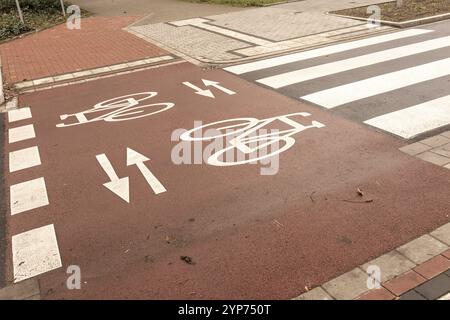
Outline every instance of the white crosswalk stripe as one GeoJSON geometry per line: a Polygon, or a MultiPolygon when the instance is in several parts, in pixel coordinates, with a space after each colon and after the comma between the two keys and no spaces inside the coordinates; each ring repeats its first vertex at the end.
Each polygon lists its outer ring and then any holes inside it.
{"type": "Polygon", "coordinates": [[[225,68],[226,70],[235,74],[241,74],[272,67],[300,61],[346,51],[363,47],[400,39],[419,35],[431,32],[431,30],[413,29],[404,31],[380,36],[373,37],[366,39],[334,45],[308,51],[286,55],[279,57],[264,60],[225,68]]]}
{"type": "Polygon", "coordinates": [[[400,47],[386,50],[343,60],[303,69],[293,71],[257,80],[257,82],[264,84],[273,88],[278,88],[329,75],[358,68],[413,55],[450,46],[450,36],[447,36],[400,47]]]}
{"type": "Polygon", "coordinates": [[[435,129],[450,124],[450,95],[436,99],[417,105],[379,116],[365,121],[365,123],[408,139],[416,136],[423,132],[435,129]]]}
{"type": "Polygon", "coordinates": [[[429,63],[378,76],[321,91],[301,97],[303,99],[317,104],[329,109],[344,104],[372,96],[401,88],[418,83],[444,76],[450,74],[450,58],[429,63]]]}
{"type": "Polygon", "coordinates": [[[450,34],[432,30],[411,29],[393,33],[282,56],[225,68],[228,71],[277,90],[287,95],[310,102],[343,115],[398,136],[405,139],[411,139],[433,130],[450,126],[450,61],[450,34]],[[354,53],[351,49],[365,48],[354,53]]]}

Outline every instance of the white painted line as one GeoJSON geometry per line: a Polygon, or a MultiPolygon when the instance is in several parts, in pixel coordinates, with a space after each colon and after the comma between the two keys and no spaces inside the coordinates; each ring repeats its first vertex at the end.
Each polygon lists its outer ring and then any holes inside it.
{"type": "Polygon", "coordinates": [[[13,122],[31,118],[32,117],[30,108],[28,107],[24,107],[26,108],[21,108],[8,111],[8,120],[10,123],[13,122]]]}
{"type": "Polygon", "coordinates": [[[35,179],[10,186],[10,197],[11,215],[13,215],[37,208],[45,206],[49,204],[45,182],[44,177],[35,179]]]}
{"type": "Polygon", "coordinates": [[[434,30],[416,29],[409,29],[404,31],[378,36],[360,40],[353,41],[311,50],[282,56],[249,63],[223,68],[225,70],[235,74],[241,74],[277,66],[290,63],[328,55],[368,46],[405,38],[425,34],[433,31],[434,30]]]}
{"type": "Polygon", "coordinates": [[[38,147],[34,146],[28,148],[10,152],[9,155],[9,172],[13,172],[21,170],[40,165],[41,163],[38,147]]]}
{"type": "Polygon", "coordinates": [[[19,234],[12,236],[12,243],[13,265],[14,281],[16,283],[49,271],[62,267],[62,264],[55,232],[53,224],[38,228],[19,234]]]}
{"type": "Polygon", "coordinates": [[[34,126],[31,124],[27,125],[13,128],[8,129],[8,135],[9,143],[12,143],[29,139],[35,138],[35,135],[34,126]]]}
{"type": "Polygon", "coordinates": [[[378,76],[324,90],[301,97],[300,98],[311,102],[329,109],[351,102],[405,87],[411,85],[430,80],[450,74],[450,58],[447,58],[429,63],[378,76]]]}
{"type": "Polygon", "coordinates": [[[236,39],[257,45],[263,46],[271,44],[274,42],[269,41],[256,37],[245,34],[227,29],[209,24],[204,22],[212,22],[206,19],[200,18],[192,18],[194,19],[189,19],[172,22],[169,23],[178,27],[187,26],[194,26],[202,29],[220,34],[236,39]]]}
{"type": "Polygon", "coordinates": [[[431,130],[450,124],[450,95],[433,100],[393,112],[364,121],[367,124],[392,133],[401,137],[408,139],[427,131],[431,130]]]}
{"type": "Polygon", "coordinates": [[[258,82],[273,88],[279,88],[290,85],[346,71],[371,65],[418,54],[450,46],[450,36],[430,40],[390,49],[338,61],[315,66],[303,69],[296,70],[256,80],[258,82]]]}

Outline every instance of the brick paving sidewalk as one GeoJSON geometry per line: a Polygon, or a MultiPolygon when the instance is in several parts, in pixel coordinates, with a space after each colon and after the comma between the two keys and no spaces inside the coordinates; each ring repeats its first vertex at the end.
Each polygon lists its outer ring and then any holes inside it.
{"type": "Polygon", "coordinates": [[[68,30],[64,24],[12,41],[0,45],[0,54],[3,66],[4,80],[8,83],[13,83],[84,70],[165,55],[165,51],[152,44],[138,38],[122,29],[140,17],[90,17],[82,20],[80,30],[68,30]]]}

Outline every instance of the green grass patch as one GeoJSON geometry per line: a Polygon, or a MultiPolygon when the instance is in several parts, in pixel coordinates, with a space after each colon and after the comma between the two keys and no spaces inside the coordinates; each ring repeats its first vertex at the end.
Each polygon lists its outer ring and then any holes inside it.
{"type": "Polygon", "coordinates": [[[258,6],[262,6],[279,2],[286,2],[283,0],[184,0],[186,1],[200,3],[221,4],[225,5],[238,6],[245,7],[258,6]]]}
{"type": "MultiPolygon", "coordinates": [[[[47,28],[65,22],[66,18],[62,14],[61,4],[59,0],[20,0],[21,7],[25,23],[21,23],[17,10],[16,5],[14,0],[0,0],[0,41],[8,40],[28,32],[47,28]]],[[[82,16],[87,16],[89,12],[82,10],[82,16]]],[[[67,8],[70,4],[65,1],[65,7],[67,8]]]]}

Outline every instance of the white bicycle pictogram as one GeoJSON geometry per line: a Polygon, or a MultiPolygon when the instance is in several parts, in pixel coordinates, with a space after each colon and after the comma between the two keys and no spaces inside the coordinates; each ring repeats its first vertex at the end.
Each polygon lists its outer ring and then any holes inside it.
{"type": "Polygon", "coordinates": [[[146,104],[148,100],[156,96],[158,92],[143,92],[139,93],[135,93],[114,98],[98,103],[94,107],[90,109],[73,114],[65,114],[60,116],[60,120],[65,120],[71,117],[75,117],[78,122],[66,123],[60,123],[55,126],[59,127],[65,127],[79,125],[99,121],[114,122],[130,120],[151,116],[169,109],[173,107],[175,103],[170,103],[166,102],[160,103],[146,104]]]}
{"type": "Polygon", "coordinates": [[[295,116],[308,117],[311,115],[306,112],[299,112],[260,120],[256,118],[237,118],[214,122],[200,126],[185,132],[179,138],[184,141],[210,141],[233,135],[234,137],[228,141],[230,145],[212,154],[207,160],[208,164],[216,166],[230,166],[251,163],[265,159],[281,153],[289,149],[295,144],[295,140],[292,136],[298,133],[311,128],[321,128],[326,126],[318,121],[312,121],[310,125],[303,125],[292,119],[295,116]],[[227,162],[219,159],[222,155],[235,149],[245,154],[252,156],[248,159],[227,162]],[[285,125],[290,126],[291,128],[261,134],[257,132],[276,121],[280,121],[285,125]],[[273,151],[266,153],[267,147],[276,146],[273,151]],[[211,134],[203,135],[204,131],[211,134]],[[257,153],[263,151],[262,155],[257,153]],[[280,142],[284,145],[279,146],[280,142]]]}

